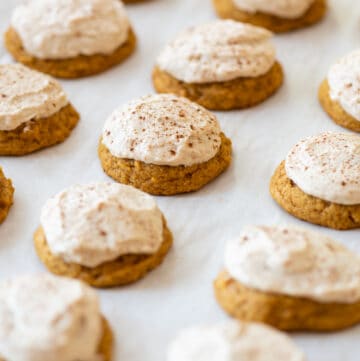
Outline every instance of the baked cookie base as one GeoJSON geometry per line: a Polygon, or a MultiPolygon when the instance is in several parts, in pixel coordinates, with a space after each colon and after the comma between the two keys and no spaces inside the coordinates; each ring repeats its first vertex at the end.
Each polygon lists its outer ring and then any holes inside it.
{"type": "Polygon", "coordinates": [[[0,168],[0,224],[5,220],[13,203],[13,199],[14,189],[11,180],[6,178],[3,172],[1,166],[0,168]]]}
{"type": "Polygon", "coordinates": [[[360,322],[360,302],[351,304],[331,303],[322,303],[308,299],[258,291],[247,287],[231,277],[226,271],[222,271],[214,282],[215,296],[218,302],[225,311],[233,317],[242,321],[248,321],[266,323],[281,330],[290,331],[334,331],[350,327],[360,322]]]}
{"type": "MultiPolygon", "coordinates": [[[[109,324],[107,320],[103,317],[102,318],[103,335],[98,348],[98,354],[103,357],[102,358],[103,361],[111,361],[112,359],[113,343],[113,334],[109,324]]],[[[8,361],[1,358],[0,357],[0,361],[8,361]]]]}
{"type": "Polygon", "coordinates": [[[243,78],[238,78],[230,81],[198,84],[199,83],[186,83],[177,79],[168,73],[155,66],[152,76],[154,87],[158,93],[171,93],[185,97],[211,110],[221,110],[242,109],[257,105],[271,96],[279,89],[283,82],[283,72],[281,64],[276,62],[270,70],[265,74],[261,76],[253,78],[249,77],[243,78]]]}
{"type": "Polygon", "coordinates": [[[327,0],[316,0],[306,13],[298,19],[287,19],[264,13],[258,12],[254,14],[238,9],[234,4],[233,0],[213,0],[213,4],[219,17],[227,19],[231,19],[242,22],[248,23],[266,28],[276,33],[286,32],[309,26],[319,22],[323,18],[326,13],[327,7],[327,0]]]}
{"type": "Polygon", "coordinates": [[[36,120],[31,120],[22,124],[14,130],[6,131],[0,131],[0,155],[5,155],[18,156],[28,154],[41,149],[47,147],[63,142],[70,134],[73,129],[77,124],[79,120],[79,115],[72,105],[68,104],[58,112],[47,118],[36,120]]]}
{"type": "Polygon", "coordinates": [[[221,134],[221,146],[219,151],[216,156],[206,162],[190,166],[165,166],[149,164],[139,161],[128,159],[118,158],[112,155],[100,138],[98,152],[104,172],[117,181],[124,184],[131,185],[147,193],[155,195],[172,195],[195,191],[200,189],[227,169],[231,162],[231,141],[223,134],[221,134]]]}
{"type": "Polygon", "coordinates": [[[325,79],[320,86],[318,96],[321,105],[326,112],[332,119],[335,123],[343,127],[356,132],[360,132],[360,121],[359,121],[346,112],[338,102],[334,101],[330,98],[330,90],[329,85],[327,80],[325,79]]]}
{"type": "Polygon", "coordinates": [[[109,324],[107,320],[103,317],[102,316],[103,331],[103,335],[98,349],[98,353],[103,357],[103,361],[111,361],[112,359],[113,345],[113,334],[109,324]]]}
{"type": "Polygon", "coordinates": [[[173,237],[164,220],[163,231],[164,239],[159,249],[155,254],[149,255],[139,255],[131,254],[121,256],[113,261],[107,262],[96,267],[92,268],[73,263],[66,263],[62,258],[52,254],[46,240],[42,227],[38,228],[34,235],[34,242],[36,251],[40,259],[45,265],[49,271],[56,275],[79,279],[92,286],[102,288],[120,286],[132,283],[144,277],[149,272],[161,264],[172,245],[173,237]]]}
{"type": "Polygon", "coordinates": [[[340,230],[354,229],[360,227],[360,205],[343,205],[330,202],[321,199],[304,193],[292,180],[287,177],[284,160],[276,170],[270,182],[270,192],[273,198],[281,207],[294,216],[308,222],[335,229],[340,230]]]}
{"type": "Polygon", "coordinates": [[[133,4],[148,1],[146,0],[121,0],[124,2],[122,3],[129,4],[133,4]]]}
{"type": "Polygon", "coordinates": [[[129,35],[127,41],[111,54],[109,55],[98,54],[90,56],[81,55],[74,58],[54,60],[52,59],[40,59],[33,56],[26,51],[18,34],[11,26],[6,32],[4,38],[6,48],[17,61],[31,68],[51,75],[60,78],[78,78],[98,74],[122,62],[134,51],[136,44],[136,37],[132,29],[129,30],[129,35]]]}

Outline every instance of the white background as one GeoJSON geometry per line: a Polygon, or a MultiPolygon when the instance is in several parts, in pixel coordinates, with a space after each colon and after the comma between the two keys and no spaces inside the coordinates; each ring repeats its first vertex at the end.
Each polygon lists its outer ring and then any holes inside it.
{"type": "MultiPolygon", "coordinates": [[[[303,223],[288,215],[273,202],[268,191],[269,180],[274,170],[293,144],[303,137],[327,130],[342,131],[323,112],[317,101],[317,89],[332,62],[359,46],[360,22],[360,3],[355,0],[332,0],[326,19],[320,24],[308,29],[275,37],[279,57],[285,71],[285,84],[273,98],[250,110],[216,113],[225,132],[233,141],[233,164],[225,174],[197,193],[173,197],[159,197],[158,201],[174,234],[175,245],[162,266],[134,285],[100,292],[103,309],[114,330],[116,342],[116,361],[162,361],[166,359],[166,349],[169,342],[181,328],[195,324],[221,321],[228,318],[213,299],[212,282],[222,265],[224,245],[228,239],[237,235],[244,225],[254,223],[273,224],[293,222],[327,234],[360,252],[359,231],[337,232],[303,223]]],[[[69,139],[61,145],[21,158],[0,157],[0,163],[7,175],[12,178],[16,190],[15,203],[6,222],[0,226],[0,279],[45,270],[35,255],[31,236],[38,225],[40,209],[47,198],[72,184],[108,180],[102,171],[97,156],[97,143],[104,121],[114,108],[129,100],[153,92],[150,75],[154,60],[164,44],[186,27],[216,18],[210,0],[154,0],[140,5],[128,6],[129,14],[139,39],[138,49],[128,61],[105,74],[77,81],[61,81],[71,101],[81,114],[81,121],[69,139]]],[[[358,361],[360,357],[360,326],[347,331],[324,335],[318,334],[294,334],[294,338],[306,353],[309,361],[358,361]]],[[[0,0],[0,31],[4,31],[9,22],[11,12],[17,1],[0,0]]],[[[0,44],[0,62],[12,61],[0,44]]]]}

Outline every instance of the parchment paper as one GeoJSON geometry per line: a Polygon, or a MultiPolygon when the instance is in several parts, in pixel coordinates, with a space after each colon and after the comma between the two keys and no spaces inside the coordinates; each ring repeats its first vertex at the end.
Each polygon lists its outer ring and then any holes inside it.
{"type": "MultiPolygon", "coordinates": [[[[275,96],[261,105],[249,110],[217,113],[224,131],[233,140],[234,158],[232,166],[225,174],[202,190],[192,194],[173,197],[159,197],[158,201],[174,234],[176,244],[162,266],[141,281],[131,286],[100,292],[103,310],[115,333],[116,345],[116,361],[164,361],[168,344],[181,328],[200,323],[210,323],[226,320],[227,316],[214,301],[212,283],[222,265],[224,245],[228,239],[237,235],[244,225],[254,223],[266,224],[295,223],[327,234],[360,252],[359,231],[338,232],[304,223],[288,215],[273,202],[268,191],[269,180],[273,171],[289,150],[300,138],[327,130],[343,131],[330,121],[317,102],[317,90],[330,65],[340,57],[359,46],[360,2],[353,0],[332,0],[327,18],[319,25],[300,31],[275,37],[278,57],[284,66],[286,77],[285,85],[275,96]]],[[[108,180],[102,171],[97,156],[97,143],[104,121],[114,108],[129,100],[153,92],[150,77],[154,60],[164,44],[185,27],[216,19],[210,0],[154,0],[140,5],[127,6],[140,43],[135,54],[123,64],[99,76],[73,81],[61,81],[71,100],[81,114],[82,120],[69,139],[61,145],[21,158],[0,157],[0,164],[16,186],[15,203],[7,220],[0,228],[0,279],[28,273],[46,271],[35,255],[31,236],[38,225],[40,209],[47,198],[72,184],[108,180]]],[[[291,335],[305,352],[309,361],[360,361],[360,326],[346,331],[329,334],[297,334],[291,335]]],[[[0,0],[0,31],[4,31],[9,22],[11,12],[17,1],[0,0]]],[[[0,45],[0,62],[12,61],[0,45]]]]}

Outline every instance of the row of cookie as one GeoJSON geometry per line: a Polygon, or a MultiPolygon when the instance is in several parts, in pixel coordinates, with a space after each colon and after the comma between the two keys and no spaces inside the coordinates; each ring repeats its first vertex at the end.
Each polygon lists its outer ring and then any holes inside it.
{"type": "MultiPolygon", "coordinates": [[[[222,132],[216,117],[204,108],[184,98],[168,94],[146,96],[128,103],[113,112],[106,121],[98,147],[99,156],[104,171],[118,182],[132,185],[149,193],[160,195],[171,195],[198,190],[227,169],[231,161],[231,142],[222,132]]],[[[360,136],[338,133],[326,133],[303,140],[294,147],[275,173],[271,183],[271,192],[275,200],[288,211],[301,219],[338,229],[358,228],[360,224],[360,195],[359,191],[360,179],[359,162],[360,136]]],[[[0,87],[3,100],[0,105],[4,109],[0,118],[0,126],[8,130],[1,131],[0,154],[24,154],[59,142],[68,136],[79,116],[69,103],[59,83],[47,76],[20,65],[1,65],[0,87]]]]}
{"type": "MultiPolygon", "coordinates": [[[[293,226],[283,227],[253,226],[245,229],[238,237],[227,244],[225,255],[225,270],[221,271],[214,284],[215,295],[220,305],[232,316],[241,321],[220,326],[194,328],[181,333],[169,349],[169,360],[195,361],[205,346],[211,345],[211,352],[221,353],[224,346],[246,357],[256,351],[260,358],[268,360],[269,348],[277,361],[304,360],[304,356],[284,336],[263,326],[241,323],[246,322],[262,322],[283,330],[332,331],[352,326],[360,321],[360,257],[340,244],[322,235],[293,226]],[[262,334],[266,339],[255,339],[262,334]]],[[[75,278],[97,287],[105,287],[128,284],[139,279],[162,262],[172,244],[172,235],[166,224],[165,218],[152,197],[132,187],[115,183],[98,183],[70,187],[47,201],[41,213],[40,226],[34,236],[35,247],[40,258],[51,272],[57,275],[75,278]]],[[[52,360],[65,361],[100,354],[110,361],[112,340],[110,327],[102,317],[95,293],[81,282],[46,275],[34,277],[29,276],[2,283],[0,287],[0,313],[4,321],[0,325],[0,360],[37,360],[51,354],[52,360]]]]}
{"type": "Polygon", "coordinates": [[[294,0],[290,1],[276,0],[212,0],[216,11],[220,17],[248,23],[266,28],[274,32],[280,33],[294,30],[310,26],[322,20],[326,13],[327,9],[327,0],[294,0]]]}
{"type": "MultiPolygon", "coordinates": [[[[248,107],[264,100],[276,91],[282,83],[283,77],[281,66],[275,59],[275,48],[270,42],[271,33],[264,29],[229,21],[219,21],[185,31],[165,48],[158,58],[153,74],[154,87],[160,92],[169,92],[188,97],[209,108],[216,109],[228,109],[248,107]]],[[[72,78],[98,73],[122,61],[135,50],[135,36],[124,8],[118,0],[85,0],[74,2],[58,0],[49,4],[49,0],[33,0],[16,8],[12,17],[11,24],[5,36],[5,45],[16,60],[30,67],[57,77],[72,78]],[[51,16],[52,22],[46,21],[51,16]],[[48,17],[43,15],[50,11],[48,17]]]]}
{"type": "MultiPolygon", "coordinates": [[[[283,74],[281,66],[275,57],[275,49],[270,40],[272,34],[264,29],[230,21],[218,21],[186,30],[165,47],[158,58],[153,73],[154,88],[161,93],[171,93],[186,97],[210,109],[220,109],[224,110],[249,107],[264,101],[280,87],[283,81],[283,74]]],[[[134,43],[127,34],[130,28],[126,13],[118,0],[111,0],[109,4],[95,0],[90,1],[91,16],[86,15],[90,4],[79,2],[66,2],[66,7],[58,0],[53,8],[55,21],[60,29],[55,26],[38,22],[39,28],[29,30],[27,13],[42,14],[47,0],[38,2],[34,1],[15,9],[12,25],[7,34],[7,46],[16,59],[26,65],[60,77],[58,71],[72,73],[85,72],[94,67],[93,62],[104,70],[108,60],[100,61],[99,57],[117,58],[115,55],[89,55],[97,52],[102,53],[119,46],[115,41],[125,41],[125,45],[120,46],[121,54],[126,50],[127,56],[134,43]],[[118,26],[115,33],[107,34],[108,26],[102,31],[101,23],[107,21],[109,16],[118,26]],[[24,52],[33,52],[19,57],[11,47],[19,47],[24,52]],[[22,39],[19,44],[11,38],[12,32],[22,39]],[[96,23],[96,36],[88,39],[96,23]],[[89,33],[85,32],[81,35],[77,27],[86,28],[89,33]],[[68,17],[76,10],[77,16],[71,16],[71,20],[61,18],[68,17]],[[101,17],[92,15],[102,8],[101,17]],[[75,24],[65,31],[62,26],[69,26],[74,20],[75,24]],[[59,17],[57,6],[63,9],[59,17]],[[37,53],[38,59],[33,58],[37,53]],[[77,35],[74,39],[74,31],[77,35]]],[[[356,101],[357,91],[357,71],[360,55],[358,50],[344,58],[331,69],[320,90],[320,99],[326,111],[341,125],[356,131],[360,130],[360,112],[356,101]]]]}
{"type": "MultiPolygon", "coordinates": [[[[48,0],[33,0],[17,7],[13,14],[10,27],[5,35],[5,43],[10,53],[19,61],[26,65],[55,76],[69,78],[85,76],[98,73],[121,62],[131,54],[135,48],[136,38],[124,8],[119,0],[85,0],[74,2],[63,0],[52,1],[48,0]]],[[[299,0],[285,5],[277,0],[269,3],[256,0],[219,0],[215,2],[220,15],[224,17],[270,27],[267,21],[251,21],[251,17],[239,15],[245,14],[244,10],[255,11],[254,19],[267,17],[261,11],[280,17],[277,21],[294,22],[297,27],[300,22],[305,25],[320,19],[325,12],[326,6],[324,0],[299,0]]],[[[197,79],[192,79],[195,83],[197,79]]]]}
{"type": "MultiPolygon", "coordinates": [[[[110,325],[102,314],[98,296],[93,290],[80,281],[46,275],[26,276],[0,283],[0,312],[3,322],[0,323],[0,361],[47,360],[58,361],[91,360],[111,361],[113,357],[114,336],[110,325]]],[[[252,354],[260,361],[305,361],[304,355],[286,335],[269,327],[260,324],[229,321],[219,325],[194,327],[180,332],[168,348],[167,361],[197,361],[201,359],[220,361],[230,358],[236,360],[249,361],[253,360],[252,354]]]]}
{"type": "MultiPolygon", "coordinates": [[[[307,230],[291,226],[285,227],[268,227],[255,226],[245,229],[241,235],[228,243],[225,254],[225,271],[220,273],[215,283],[215,294],[221,306],[233,316],[241,320],[267,323],[284,330],[334,330],[350,326],[360,321],[360,257],[329,238],[307,230]]],[[[173,238],[165,218],[152,197],[132,187],[115,183],[101,183],[73,186],[61,192],[47,201],[41,212],[40,225],[34,236],[35,247],[38,255],[49,271],[57,275],[77,278],[97,287],[107,287],[128,284],[139,279],[162,262],[171,247],[173,238]]]]}
{"type": "MultiPolygon", "coordinates": [[[[214,7],[218,15],[222,18],[231,19],[242,22],[248,23],[266,28],[274,32],[282,33],[310,26],[322,20],[326,13],[327,9],[327,0],[296,0],[284,2],[283,0],[213,0],[214,7]]],[[[140,1],[138,0],[125,0],[124,2],[140,1]]]]}

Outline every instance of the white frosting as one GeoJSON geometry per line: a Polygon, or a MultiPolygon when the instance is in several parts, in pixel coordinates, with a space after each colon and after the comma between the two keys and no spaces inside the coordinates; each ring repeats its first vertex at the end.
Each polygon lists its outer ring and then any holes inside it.
{"type": "Polygon", "coordinates": [[[287,175],[303,192],[330,202],[346,205],[353,205],[360,204],[360,138],[358,135],[346,133],[336,133],[328,132],[322,134],[304,139],[294,146],[286,158],[285,167],[287,175]]]}
{"type": "Polygon", "coordinates": [[[360,257],[338,243],[323,235],[293,226],[280,226],[276,227],[258,226],[250,226],[245,229],[238,238],[231,241],[227,244],[225,255],[225,268],[232,277],[248,287],[268,292],[312,299],[322,302],[354,303],[360,301],[360,257]]]}
{"type": "Polygon", "coordinates": [[[194,327],[181,331],[177,338],[170,344],[167,361],[305,361],[304,355],[295,345],[288,336],[267,326],[255,323],[241,323],[237,321],[229,321],[222,324],[206,326],[200,326],[194,327]]]}
{"type": "Polygon", "coordinates": [[[295,19],[300,17],[304,15],[309,9],[313,4],[316,0],[233,0],[235,6],[241,10],[251,13],[255,13],[259,12],[268,14],[287,19],[295,19]]]}
{"type": "Polygon", "coordinates": [[[168,94],[157,94],[143,97],[129,103],[114,111],[105,124],[102,137],[102,142],[115,157],[132,159],[152,164],[172,166],[189,166],[207,161],[215,156],[220,149],[221,141],[220,135],[221,131],[216,117],[204,108],[184,98],[168,94]]]}
{"type": "Polygon", "coordinates": [[[19,64],[11,65],[0,65],[0,131],[8,131],[16,129],[20,125],[33,119],[37,120],[48,117],[56,113],[62,108],[68,104],[67,98],[59,82],[52,78],[39,72],[31,70],[19,64]]]}
{"type": "Polygon", "coordinates": [[[97,352],[103,332],[98,297],[92,289],[81,282],[49,275],[39,275],[37,276],[25,276],[9,281],[4,282],[0,284],[0,358],[9,361],[37,361],[41,360],[62,361],[100,361],[101,359],[97,352]]]}
{"type": "Polygon", "coordinates": [[[330,98],[334,101],[338,102],[346,112],[352,116],[357,120],[360,121],[360,50],[356,50],[339,60],[336,64],[331,67],[327,77],[330,90],[330,98]]]}
{"type": "Polygon", "coordinates": [[[18,6],[14,11],[11,22],[12,27],[17,31],[27,52],[41,59],[63,59],[76,57],[80,55],[111,54],[127,40],[129,29],[129,21],[122,2],[118,0],[32,0],[18,6]]]}
{"type": "Polygon", "coordinates": [[[191,28],[181,33],[175,40],[168,44],[157,59],[157,66],[179,80],[189,83],[200,83],[229,81],[241,77],[257,77],[268,72],[275,63],[275,49],[270,40],[272,33],[262,28],[229,20],[219,20],[191,28]]]}
{"type": "Polygon", "coordinates": [[[41,222],[49,248],[53,254],[59,256],[67,262],[74,263],[89,267],[95,267],[106,262],[114,260],[124,254],[152,254],[158,250],[163,241],[163,225],[162,214],[155,201],[152,197],[132,187],[115,183],[97,183],[86,185],[75,185],[65,190],[47,201],[41,212],[41,222]]]}

